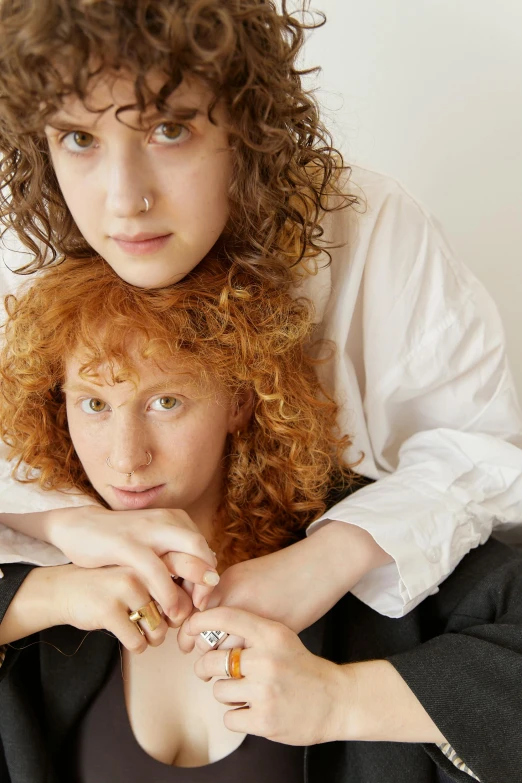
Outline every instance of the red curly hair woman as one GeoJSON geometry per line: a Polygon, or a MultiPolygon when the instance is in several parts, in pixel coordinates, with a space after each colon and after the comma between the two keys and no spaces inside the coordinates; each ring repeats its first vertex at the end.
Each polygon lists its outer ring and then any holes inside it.
{"type": "MultiPolygon", "coordinates": [[[[285,551],[286,564],[264,559],[258,571],[235,568],[219,599],[255,610],[259,585],[273,585],[272,599],[265,598],[263,611],[299,630],[315,620],[349,589],[384,615],[400,616],[433,591],[466,552],[488,536],[492,526],[515,521],[522,515],[505,489],[513,483],[502,466],[520,462],[512,446],[522,425],[507,368],[501,327],[491,300],[466,269],[458,265],[430,218],[396,183],[371,172],[354,168],[351,180],[321,121],[314,97],[304,89],[296,62],[307,30],[316,25],[313,18],[261,0],[132,0],[58,0],[8,1],[0,7],[0,148],[2,156],[1,219],[6,229],[2,283],[12,291],[18,279],[9,269],[29,272],[67,256],[88,259],[97,252],[128,282],[148,289],[181,279],[211,251],[228,262],[250,267],[259,277],[302,286],[315,303],[315,334],[337,344],[336,360],[324,372],[340,408],[339,425],[354,436],[346,458],[365,476],[379,481],[335,505],[313,529],[298,558],[291,547],[285,551]],[[295,599],[305,592],[310,597],[306,608],[295,599]],[[345,553],[336,569],[334,553],[345,553]]],[[[75,503],[74,499],[17,490],[5,468],[1,479],[3,523],[25,530],[24,513],[75,503]]],[[[57,558],[0,528],[0,562],[53,563],[57,558]]],[[[178,599],[163,577],[166,607],[178,599]]],[[[68,518],[86,513],[72,507],[68,518]]]]}
{"type": "Polygon", "coordinates": [[[429,755],[415,743],[446,745],[447,735],[479,774],[519,768],[516,753],[498,762],[479,730],[471,736],[449,693],[454,689],[465,711],[476,703],[487,719],[488,738],[517,732],[512,713],[520,708],[519,688],[512,685],[522,670],[520,556],[493,543],[465,561],[437,598],[394,625],[348,595],[299,639],[286,626],[237,609],[218,608],[194,613],[184,624],[184,634],[207,650],[227,632],[242,636],[246,649],[231,647],[187,655],[144,580],[134,569],[102,559],[114,512],[118,512],[120,547],[148,544],[182,588],[187,613],[193,608],[189,596],[204,609],[192,582],[215,585],[228,568],[282,555],[290,545],[299,551],[305,528],[337,497],[349,494],[362,482],[342,459],[349,437],[335,434],[337,406],[319,384],[308,352],[312,321],[310,302],[294,299],[277,284],[264,282],[243,267],[209,259],[174,286],[148,291],[127,285],[100,259],[79,259],[49,269],[23,296],[7,298],[6,342],[0,357],[3,396],[0,405],[1,437],[8,446],[15,479],[49,490],[81,492],[100,504],[95,517],[76,525],[55,522],[54,538],[75,564],[31,569],[1,620],[0,644],[8,644],[0,676],[0,725],[6,781],[39,780],[51,769],[52,779],[102,783],[116,778],[196,781],[244,778],[301,781],[305,762],[312,780],[343,780],[353,766],[361,783],[389,780],[429,781],[450,762],[435,746],[429,755]],[[340,768],[336,752],[310,749],[307,762],[302,746],[352,739],[340,768]],[[485,663],[492,658],[496,668],[495,698],[483,698],[490,679],[485,663]],[[489,649],[482,649],[483,634],[498,636],[489,649]],[[471,671],[477,682],[471,687],[461,682],[471,671]],[[498,599],[491,604],[491,570],[498,599]],[[340,631],[352,619],[347,639],[340,631]],[[218,676],[213,691],[205,681],[218,676]],[[169,551],[160,549],[170,533],[169,551]],[[122,644],[121,664],[116,637],[122,644]]]}
{"type": "MultiPolygon", "coordinates": [[[[0,4],[0,148],[2,152],[1,216],[9,242],[15,232],[27,255],[4,253],[9,267],[29,273],[68,257],[90,262],[93,254],[103,257],[122,279],[146,290],[181,281],[206,257],[247,268],[259,279],[312,297],[315,308],[314,337],[331,339],[337,347],[334,362],[317,368],[337,402],[340,431],[354,433],[344,458],[364,476],[378,481],[325,510],[307,539],[253,561],[234,563],[210,596],[204,570],[213,558],[197,533],[177,524],[176,536],[151,522],[158,544],[136,532],[129,544],[124,512],[104,509],[105,529],[114,532],[92,559],[132,565],[171,619],[177,623],[190,608],[157,554],[180,550],[200,558],[190,574],[199,585],[192,599],[242,607],[301,630],[317,620],[349,590],[382,613],[400,617],[436,588],[468,550],[487,538],[493,525],[516,520],[521,516],[507,488],[520,455],[512,444],[521,425],[510,384],[499,321],[487,295],[466,270],[458,266],[430,218],[395,182],[355,168],[351,181],[320,120],[315,100],[304,90],[296,63],[308,20],[263,0],[134,0],[60,0],[21,2],[10,0],[0,4]]],[[[21,493],[5,469],[2,475],[2,562],[63,563],[63,554],[13,535],[13,528],[57,544],[54,533],[66,517],[70,526],[96,527],[102,511],[68,495],[39,493],[31,484],[21,493]]],[[[8,603],[29,571],[25,565],[6,566],[0,592],[8,603]]],[[[189,646],[193,641],[183,628],[179,644],[189,646]]],[[[13,286],[13,274],[1,269],[7,287],[13,286]]]]}

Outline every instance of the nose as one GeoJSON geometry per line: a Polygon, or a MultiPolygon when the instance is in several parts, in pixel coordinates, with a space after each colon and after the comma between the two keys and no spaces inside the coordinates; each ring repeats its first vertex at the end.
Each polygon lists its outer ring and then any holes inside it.
{"type": "MultiPolygon", "coordinates": [[[[123,473],[128,479],[132,476],[139,467],[146,467],[151,464],[152,460],[152,456],[151,452],[147,451],[145,453],[147,461],[144,465],[139,465],[134,469],[128,472],[124,471],[117,471],[123,473]]],[[[109,468],[114,469],[112,465],[109,457],[106,458],[106,463],[109,468]]]]}
{"type": "Polygon", "coordinates": [[[136,216],[147,211],[143,196],[150,194],[152,190],[151,184],[148,180],[149,173],[147,163],[146,156],[141,154],[138,146],[127,143],[125,147],[111,149],[106,182],[106,207],[110,214],[118,218],[127,218],[136,216]]]}
{"type": "Polygon", "coordinates": [[[152,461],[152,453],[146,442],[146,436],[143,425],[138,421],[130,422],[126,416],[124,421],[119,422],[112,428],[110,448],[106,461],[107,466],[118,473],[123,474],[130,478],[138,469],[148,467],[152,461]]]}

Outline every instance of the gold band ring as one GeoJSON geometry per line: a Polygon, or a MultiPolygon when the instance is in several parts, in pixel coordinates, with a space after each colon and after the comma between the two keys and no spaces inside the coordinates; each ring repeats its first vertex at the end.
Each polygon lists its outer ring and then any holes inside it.
{"type": "Polygon", "coordinates": [[[144,635],[143,629],[140,627],[139,623],[142,619],[146,622],[151,632],[155,630],[160,624],[162,619],[155,601],[151,600],[149,603],[134,611],[129,612],[129,620],[137,625],[140,632],[144,635]]]}
{"type": "Polygon", "coordinates": [[[242,648],[233,648],[228,650],[225,659],[225,673],[227,678],[240,679],[244,677],[241,673],[240,662],[242,648]]]}

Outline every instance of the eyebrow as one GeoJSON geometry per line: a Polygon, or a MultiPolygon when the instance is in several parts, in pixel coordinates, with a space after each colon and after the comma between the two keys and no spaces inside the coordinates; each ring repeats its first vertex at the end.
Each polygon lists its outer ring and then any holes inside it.
{"type": "MultiPolygon", "coordinates": [[[[183,387],[187,385],[187,381],[180,380],[180,376],[172,376],[139,390],[139,392],[142,396],[169,391],[169,387],[174,385],[183,387]]],[[[101,389],[105,386],[105,384],[98,386],[94,384],[90,385],[86,383],[64,383],[61,390],[66,393],[76,393],[81,392],[91,394],[101,393],[101,389]]],[[[182,376],[190,380],[194,380],[188,372],[182,376]]]]}
{"type": "MultiPolygon", "coordinates": [[[[203,115],[203,111],[199,108],[192,106],[182,104],[175,106],[168,106],[164,112],[156,110],[152,112],[146,110],[142,115],[142,123],[152,123],[159,120],[168,118],[173,120],[188,121],[193,120],[197,117],[203,115]]],[[[59,113],[48,120],[47,125],[57,130],[77,130],[80,128],[87,130],[94,130],[98,121],[103,113],[108,110],[104,110],[99,113],[95,112],[90,112],[98,115],[93,123],[80,118],[76,119],[69,116],[60,116],[59,113]]]]}
{"type": "Polygon", "coordinates": [[[187,385],[187,383],[194,379],[188,373],[183,376],[186,380],[182,380],[180,376],[173,376],[168,378],[164,381],[161,381],[144,388],[140,390],[140,394],[147,395],[158,393],[172,391],[171,387],[176,386],[181,389],[187,385]]]}

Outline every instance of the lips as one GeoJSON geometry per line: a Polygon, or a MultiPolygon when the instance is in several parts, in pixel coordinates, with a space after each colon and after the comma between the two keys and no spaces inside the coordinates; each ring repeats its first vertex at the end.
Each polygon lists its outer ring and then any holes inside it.
{"type": "Polygon", "coordinates": [[[132,255],[143,255],[155,253],[164,248],[172,236],[172,234],[156,235],[148,233],[142,233],[132,237],[124,234],[114,235],[111,237],[117,245],[125,252],[132,255]]]}
{"type": "Polygon", "coordinates": [[[138,486],[130,488],[125,488],[112,487],[115,496],[118,501],[127,508],[132,509],[142,509],[148,507],[159,495],[165,486],[165,484],[161,484],[150,487],[146,487],[138,486]]]}

